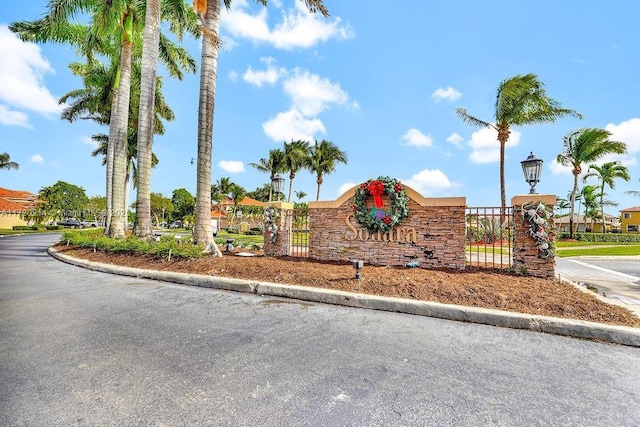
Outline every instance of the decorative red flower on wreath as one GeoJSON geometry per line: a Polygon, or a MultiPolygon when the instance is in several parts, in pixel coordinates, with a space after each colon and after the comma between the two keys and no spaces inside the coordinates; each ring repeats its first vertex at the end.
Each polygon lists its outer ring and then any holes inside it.
{"type": "Polygon", "coordinates": [[[382,176],[377,179],[362,183],[356,191],[354,198],[354,206],[355,218],[359,225],[371,233],[375,233],[379,231],[385,233],[389,231],[396,225],[402,222],[409,214],[408,205],[408,197],[401,183],[397,180],[384,176],[382,176]],[[383,197],[388,197],[390,201],[390,210],[385,211],[383,197]],[[374,206],[369,209],[365,206],[369,197],[373,197],[374,206]]]}

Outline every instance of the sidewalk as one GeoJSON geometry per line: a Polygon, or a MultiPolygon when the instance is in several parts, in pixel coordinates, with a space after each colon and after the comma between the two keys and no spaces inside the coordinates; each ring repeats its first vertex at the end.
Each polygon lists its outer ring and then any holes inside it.
{"type": "Polygon", "coordinates": [[[640,316],[640,277],[607,269],[589,264],[580,260],[581,256],[573,258],[556,258],[556,276],[561,280],[570,281],[584,289],[589,285],[598,289],[598,295],[604,297],[606,302],[620,305],[629,309],[640,316]]]}

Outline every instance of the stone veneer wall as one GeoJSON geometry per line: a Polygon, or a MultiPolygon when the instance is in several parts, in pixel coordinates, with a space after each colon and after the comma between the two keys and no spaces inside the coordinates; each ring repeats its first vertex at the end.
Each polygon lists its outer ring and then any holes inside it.
{"type": "Polygon", "coordinates": [[[540,257],[540,252],[535,241],[528,233],[529,223],[522,217],[522,205],[531,202],[541,202],[547,207],[551,209],[550,217],[547,222],[546,230],[549,236],[551,242],[555,242],[555,229],[553,221],[553,208],[556,202],[556,196],[552,195],[544,195],[530,194],[525,196],[516,196],[512,198],[511,203],[513,207],[514,225],[514,248],[513,261],[514,269],[516,273],[545,278],[553,278],[555,274],[555,257],[544,259],[540,257]]]}
{"type": "Polygon", "coordinates": [[[465,197],[427,199],[408,187],[405,188],[409,197],[409,216],[389,233],[383,235],[379,233],[371,235],[360,227],[355,220],[353,198],[355,187],[333,202],[309,202],[310,227],[309,248],[309,258],[326,261],[335,261],[348,262],[354,259],[360,259],[370,265],[404,266],[417,263],[420,268],[449,268],[461,270],[465,269],[465,213],[466,201],[465,197]]]}

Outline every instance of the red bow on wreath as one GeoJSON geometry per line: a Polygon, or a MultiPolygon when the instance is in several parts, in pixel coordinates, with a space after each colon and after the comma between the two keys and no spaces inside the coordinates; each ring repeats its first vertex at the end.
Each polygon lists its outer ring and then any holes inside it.
{"type": "Polygon", "coordinates": [[[374,204],[376,208],[382,208],[383,206],[382,196],[384,193],[384,184],[378,180],[374,180],[368,185],[367,189],[374,198],[374,204]]]}

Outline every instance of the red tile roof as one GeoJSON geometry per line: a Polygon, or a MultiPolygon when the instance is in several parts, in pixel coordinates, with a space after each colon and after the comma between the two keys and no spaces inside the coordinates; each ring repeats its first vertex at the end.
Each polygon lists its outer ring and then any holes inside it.
{"type": "Polygon", "coordinates": [[[32,206],[31,205],[21,204],[8,200],[4,198],[0,198],[0,212],[5,212],[16,213],[25,211],[29,210],[32,206]]]}
{"type": "Polygon", "coordinates": [[[620,210],[620,212],[639,212],[640,210],[640,206],[633,206],[635,207],[631,207],[620,210]]]}

